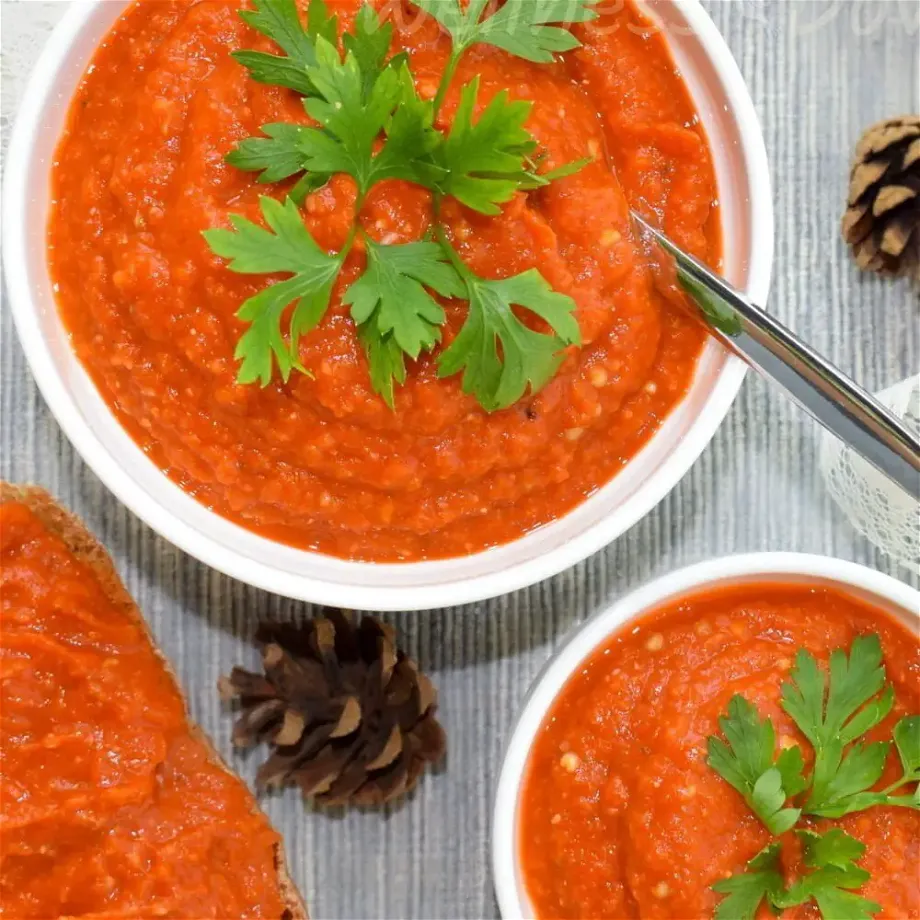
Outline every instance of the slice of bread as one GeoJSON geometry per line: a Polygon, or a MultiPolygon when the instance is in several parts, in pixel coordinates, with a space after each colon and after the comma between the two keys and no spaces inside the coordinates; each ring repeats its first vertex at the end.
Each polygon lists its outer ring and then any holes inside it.
{"type": "MultiPolygon", "coordinates": [[[[0,482],[0,505],[14,500],[26,505],[47,531],[62,540],[76,560],[90,569],[110,602],[126,619],[141,629],[172,683],[177,695],[181,696],[181,690],[172,669],[159,650],[138,608],[122,583],[107,552],[86,528],[80,520],[64,509],[45,490],[35,487],[19,487],[0,482]]],[[[275,864],[277,889],[286,908],[282,915],[283,920],[308,920],[308,914],[302,898],[287,872],[283,848],[280,841],[275,850],[275,864]]],[[[232,777],[242,786],[242,782],[224,762],[207,737],[190,719],[186,709],[186,719],[190,736],[206,748],[209,760],[232,777]]],[[[247,792],[253,814],[262,814],[254,798],[247,792]]]]}

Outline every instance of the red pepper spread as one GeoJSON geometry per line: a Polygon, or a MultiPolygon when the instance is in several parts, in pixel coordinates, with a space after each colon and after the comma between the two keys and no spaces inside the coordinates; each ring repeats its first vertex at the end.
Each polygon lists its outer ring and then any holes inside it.
{"type": "MultiPolygon", "coordinates": [[[[811,748],[780,703],[781,684],[788,679],[798,649],[806,649],[824,668],[833,649],[849,649],[855,636],[877,632],[896,701],[893,711],[866,736],[868,741],[891,740],[893,723],[920,710],[920,645],[916,635],[884,612],[830,589],[764,583],[700,593],[653,613],[615,635],[567,684],[535,739],[520,805],[519,843],[526,885],[538,918],[710,918],[722,896],[710,890],[713,883],[744,870],[746,863],[773,839],[739,794],[706,763],[708,736],[720,734],[718,719],[735,693],[742,695],[773,721],[779,746],[799,745],[810,763],[811,748]]],[[[878,916],[899,920],[920,915],[920,813],[901,807],[875,807],[832,822],[817,819],[812,826],[821,833],[832,823],[867,846],[859,865],[872,875],[859,894],[883,906],[878,916]]],[[[902,775],[898,756],[892,747],[880,788],[902,775]]],[[[818,916],[813,903],[785,910],[785,920],[818,916]]],[[[764,905],[758,920],[774,917],[764,905]]]]}
{"type": "MultiPolygon", "coordinates": [[[[591,157],[590,166],[535,193],[519,195],[494,219],[451,205],[443,215],[462,258],[482,277],[504,277],[537,267],[554,289],[574,298],[583,341],[540,395],[490,415],[461,391],[459,377],[438,379],[433,352],[412,363],[393,412],[372,389],[366,361],[341,294],[364,267],[361,247],[348,257],[323,323],[300,340],[300,361],[314,376],[295,373],[287,383],[238,385],[234,348],[246,325],[234,315],[244,300],[264,287],[267,278],[236,275],[208,249],[202,230],[228,226],[231,212],[262,222],[257,199],[267,192],[279,197],[289,186],[267,186],[223,161],[228,152],[267,123],[306,121],[300,97],[290,90],[256,83],[230,53],[239,49],[278,50],[238,17],[239,2],[138,2],[127,9],[99,49],[76,94],[53,168],[54,200],[49,233],[51,271],[73,346],[111,409],[152,460],[199,500],[223,515],[270,538],[350,559],[402,561],[467,554],[513,539],[562,515],[620,471],[686,393],[705,335],[659,293],[630,227],[628,204],[656,213],[671,237],[710,263],[719,261],[715,176],[703,132],[664,40],[628,1],[600,5],[598,20],[575,29],[584,46],[550,65],[535,64],[483,45],[466,53],[439,117],[439,129],[450,125],[461,87],[480,74],[480,109],[500,91],[535,103],[527,126],[554,165],[591,157]]],[[[361,213],[361,225],[376,239],[398,243],[419,240],[432,220],[429,192],[392,180],[375,187],[361,213]]],[[[407,3],[376,3],[395,25],[394,50],[407,50],[421,95],[434,95],[451,43],[435,22],[407,3]]],[[[354,184],[340,175],[305,201],[304,221],[326,251],[341,249],[351,224],[354,184]]],[[[454,338],[467,313],[463,301],[449,301],[442,349],[454,338]]],[[[351,28],[362,0],[329,0],[343,30],[351,28]]]]}
{"type": "Polygon", "coordinates": [[[196,918],[280,918],[286,909],[277,884],[276,857],[280,839],[256,808],[245,786],[215,760],[201,735],[188,721],[179,690],[150,641],[134,608],[114,600],[90,569],[23,504],[11,500],[0,506],[0,748],[0,916],[21,918],[162,916],[196,918]]]}

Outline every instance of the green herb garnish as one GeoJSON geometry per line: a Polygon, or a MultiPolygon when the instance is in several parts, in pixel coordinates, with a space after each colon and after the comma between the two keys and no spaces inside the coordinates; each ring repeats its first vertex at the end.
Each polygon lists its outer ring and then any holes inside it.
{"type": "Polygon", "coordinates": [[[483,19],[483,14],[489,5],[489,0],[470,0],[464,9],[458,0],[413,0],[414,4],[436,19],[451,35],[453,47],[445,72],[445,78],[435,99],[436,108],[440,106],[449,83],[464,52],[475,44],[489,44],[536,63],[551,63],[554,54],[571,50],[581,45],[570,30],[559,26],[596,19],[595,5],[599,0],[510,0],[483,19]]]}
{"type": "Polygon", "coordinates": [[[780,867],[781,843],[771,843],[747,863],[746,871],[714,884],[712,889],[727,896],[717,905],[714,920],[753,920],[764,900],[775,913],[814,900],[822,916],[828,920],[870,920],[882,906],[853,893],[870,879],[869,873],[855,864],[865,851],[865,845],[836,827],[823,834],[801,829],[795,832],[802,842],[804,865],[813,870],[804,875],[787,888],[780,867]]]}
{"type": "Polygon", "coordinates": [[[775,758],[775,733],[770,719],[760,719],[755,706],[737,694],[730,701],[727,715],[720,718],[719,723],[728,743],[716,737],[709,737],[707,763],[714,769],[742,795],[749,806],[773,834],[779,835],[792,828],[800,817],[801,808],[783,808],[787,799],[805,789],[806,780],[802,774],[804,764],[801,750],[796,746],[784,750],[775,758]]]}
{"type": "Polygon", "coordinates": [[[533,269],[506,279],[491,281],[477,277],[462,262],[447,240],[442,237],[442,242],[466,288],[469,304],[468,316],[458,335],[440,357],[439,375],[447,376],[463,371],[463,391],[474,395],[483,407],[490,411],[510,406],[522,396],[529,385],[535,393],[553,376],[562,360],[561,348],[580,341],[577,322],[572,314],[571,299],[553,291],[539,272],[533,269]],[[524,307],[544,320],[554,329],[554,334],[537,333],[522,323],[513,310],[513,306],[524,307]]]}
{"type": "Polygon", "coordinates": [[[319,36],[334,44],[338,36],[337,16],[329,16],[324,0],[314,0],[310,3],[306,29],[301,23],[295,0],[255,0],[253,10],[240,10],[239,14],[246,23],[275,42],[286,53],[282,56],[248,50],[234,52],[233,57],[250,71],[250,75],[256,82],[287,87],[306,95],[314,90],[305,70],[316,64],[315,43],[319,36]]]}
{"type": "MultiPolygon", "coordinates": [[[[443,172],[429,159],[441,137],[432,127],[432,107],[418,98],[404,57],[388,58],[393,26],[380,23],[371,7],[363,7],[356,20],[354,33],[347,36],[344,55],[322,34],[311,38],[311,62],[302,65],[311,89],[302,102],[315,126],[274,123],[263,126],[265,137],[245,139],[225,157],[229,164],[244,170],[261,171],[259,182],[275,182],[303,173],[309,185],[297,187],[292,197],[296,200],[323,185],[337,172],[354,177],[358,191],[357,211],[371,187],[382,180],[398,178],[428,184],[443,176],[443,172]],[[376,143],[383,136],[382,146],[376,143]]],[[[273,2],[263,1],[263,8],[277,5],[273,2]]]]}
{"type": "Polygon", "coordinates": [[[771,903],[775,903],[784,890],[784,880],[780,870],[781,843],[775,842],[768,845],[747,863],[745,872],[730,877],[712,885],[713,890],[726,896],[717,906],[714,916],[715,920],[754,920],[758,909],[765,898],[771,903]]]}
{"type": "Polygon", "coordinates": [[[297,358],[299,337],[321,323],[340,271],[359,235],[368,258],[364,272],[343,294],[368,360],[372,386],[392,408],[396,385],[406,381],[406,357],[415,360],[438,344],[446,314],[434,296],[467,300],[470,312],[459,334],[437,360],[440,377],[463,373],[463,386],[488,412],[509,406],[529,389],[535,393],[558,369],[565,347],[581,343],[572,298],[554,291],[536,269],[501,280],[480,278],[466,265],[438,221],[443,199],[451,198],[486,215],[495,215],[516,192],[538,188],[582,169],[591,160],[579,160],[539,174],[536,141],[524,126],[534,104],[497,93],[475,118],[479,84],[476,78],[461,89],[459,104],[447,131],[437,131],[434,124],[461,55],[473,44],[488,43],[530,60],[544,62],[580,43],[562,24],[592,20],[596,0],[512,0],[484,19],[485,0],[474,0],[463,10],[455,0],[420,0],[415,4],[438,19],[452,36],[453,50],[434,100],[419,97],[406,55],[391,55],[392,25],[381,22],[372,6],[363,6],[339,50],[336,18],[329,15],[323,0],[311,0],[305,25],[293,0],[256,0],[254,9],[240,12],[246,22],[277,44],[283,55],[241,50],[234,55],[255,80],[300,92],[310,124],[264,124],[261,136],[244,139],[225,157],[230,166],[257,173],[262,184],[295,180],[284,205],[261,203],[267,231],[236,215],[230,219],[235,230],[208,230],[204,236],[215,253],[231,260],[229,269],[248,273],[287,272],[293,275],[248,299],[237,314],[251,325],[238,342],[239,382],[269,384],[276,366],[285,381],[292,370],[306,371],[297,358]],[[361,208],[371,187],[393,178],[422,186],[432,193],[431,234],[417,243],[394,245],[372,240],[360,223],[361,208]],[[351,232],[339,252],[323,253],[298,215],[296,205],[339,173],[353,177],[356,189],[351,232]],[[550,332],[534,332],[518,315],[523,309],[547,321],[550,332]],[[290,322],[284,327],[285,310],[296,302],[290,322]]]}
{"type": "Polygon", "coordinates": [[[473,117],[480,83],[478,77],[462,88],[459,104],[451,127],[438,152],[438,162],[444,169],[444,177],[438,184],[439,191],[455,198],[468,207],[488,215],[500,214],[498,204],[508,201],[523,184],[541,180],[528,170],[528,155],[536,151],[537,143],[524,126],[532,107],[531,102],[511,101],[504,90],[494,96],[476,122],[473,117]]]}
{"type": "Polygon", "coordinates": [[[333,284],[341,267],[343,255],[333,256],[321,251],[302,222],[298,209],[289,198],[284,204],[264,195],[261,199],[261,208],[268,230],[238,215],[230,217],[235,230],[213,229],[205,232],[205,238],[215,253],[230,260],[231,270],[246,274],[290,273],[291,277],[268,287],[244,303],[237,315],[251,324],[238,343],[235,356],[242,361],[238,376],[239,383],[249,383],[259,379],[265,386],[272,377],[272,358],[276,362],[283,379],[287,380],[293,368],[301,369],[281,330],[282,314],[291,303],[297,303],[290,321],[289,338],[296,341],[300,335],[317,325],[327,309],[333,284]]]}
{"type": "Polygon", "coordinates": [[[444,310],[428,291],[433,290],[445,297],[461,297],[465,287],[440,245],[431,241],[385,246],[366,239],[368,267],[363,275],[350,286],[343,297],[343,303],[352,307],[351,313],[367,351],[373,385],[391,407],[394,403],[394,382],[403,383],[406,376],[404,355],[416,358],[440,340],[440,327],[445,319],[444,310]]]}
{"type": "MultiPolygon", "coordinates": [[[[773,834],[780,835],[793,828],[802,814],[831,819],[879,805],[920,808],[920,789],[909,794],[893,794],[906,785],[920,781],[920,715],[904,717],[893,728],[893,738],[902,766],[902,776],[884,790],[872,790],[883,774],[891,743],[887,741],[866,742],[860,739],[890,713],[894,704],[894,688],[886,683],[880,642],[877,634],[855,638],[848,657],[843,649],[831,653],[827,675],[808,651],[800,650],[789,680],[782,687],[782,705],[814,749],[814,769],[803,776],[804,757],[797,745],[775,754],[775,732],[770,718],[760,718],[754,705],[740,696],[733,697],[720,725],[725,738],[709,737],[707,763],[743,796],[750,808],[773,834]]],[[[746,871],[712,886],[714,890],[728,896],[717,906],[717,920],[751,920],[764,898],[777,911],[814,900],[825,920],[866,920],[882,908],[855,893],[871,876],[856,864],[866,846],[835,827],[822,834],[796,828],[803,847],[804,863],[811,871],[786,888],[779,871],[780,843],[772,843],[748,863],[746,871]]]]}
{"type": "Polygon", "coordinates": [[[783,686],[782,705],[815,748],[815,760],[811,792],[805,804],[805,813],[826,817],[836,817],[877,804],[892,804],[884,794],[866,793],[881,777],[890,746],[887,740],[865,744],[857,740],[890,713],[894,700],[893,687],[885,685],[885,674],[878,635],[855,638],[848,660],[844,650],[834,650],[829,663],[829,680],[811,655],[803,650],[798,653],[791,681],[783,686]]]}
{"type": "Polygon", "coordinates": [[[865,852],[866,846],[837,827],[821,834],[806,830],[797,830],[796,834],[802,842],[805,865],[814,870],[802,877],[783,892],[772,898],[773,906],[781,909],[800,905],[814,899],[822,916],[831,920],[869,920],[881,909],[880,905],[853,893],[870,879],[870,874],[855,863],[865,852]]]}

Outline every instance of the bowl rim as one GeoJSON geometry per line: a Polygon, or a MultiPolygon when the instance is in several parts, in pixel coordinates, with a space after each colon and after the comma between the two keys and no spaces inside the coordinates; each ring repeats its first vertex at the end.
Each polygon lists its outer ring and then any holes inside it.
{"type": "MultiPolygon", "coordinates": [[[[43,111],[54,94],[60,69],[72,44],[103,0],[79,0],[63,15],[36,63],[22,97],[9,143],[3,188],[3,262],[14,323],[33,376],[48,407],[76,451],[114,496],[162,537],[210,567],[258,588],[306,601],[372,610],[425,609],[475,602],[523,588],[557,574],[608,545],[651,511],[684,476],[711,440],[732,404],[747,370],[742,360],[728,354],[700,411],[685,434],[645,481],[617,507],[594,521],[565,543],[487,573],[411,585],[345,584],[337,580],[283,570],[244,554],[160,503],[116,459],[104,441],[84,419],[57,366],[39,323],[39,310],[33,300],[26,272],[9,267],[28,264],[25,227],[29,196],[25,180],[32,148],[41,129],[43,111]]],[[[762,133],[748,89],[727,45],[698,0],[673,0],[697,37],[719,79],[738,130],[741,159],[750,177],[751,240],[747,289],[756,300],[766,301],[773,261],[774,225],[769,169],[762,133]]],[[[376,564],[344,560],[345,566],[395,566],[402,570],[437,565],[439,561],[376,564]]],[[[302,550],[307,555],[343,562],[320,553],[302,550]]]]}
{"type": "Polygon", "coordinates": [[[867,594],[906,613],[920,624],[920,592],[895,578],[858,563],[812,554],[785,552],[756,552],[711,558],[652,579],[574,627],[538,673],[526,693],[505,748],[493,807],[491,837],[493,884],[503,920],[522,920],[533,917],[524,887],[517,855],[518,802],[524,773],[535,736],[549,711],[577,668],[627,624],[654,609],[705,588],[731,583],[740,584],[785,577],[802,583],[832,583],[851,593],[867,594]]]}

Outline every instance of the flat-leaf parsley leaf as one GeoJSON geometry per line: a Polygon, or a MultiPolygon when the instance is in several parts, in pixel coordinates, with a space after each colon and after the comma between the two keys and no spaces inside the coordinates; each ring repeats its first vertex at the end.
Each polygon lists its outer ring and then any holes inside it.
{"type": "Polygon", "coordinates": [[[713,920],[753,920],[764,898],[772,905],[779,897],[785,885],[780,869],[780,856],[781,846],[778,841],[768,845],[747,863],[746,871],[715,883],[712,887],[716,892],[727,895],[717,906],[713,920]]]}
{"type": "Polygon", "coordinates": [[[720,717],[719,723],[728,743],[712,735],[708,739],[708,764],[743,796],[747,803],[771,832],[778,835],[790,829],[800,817],[800,809],[783,807],[788,798],[800,792],[806,786],[802,771],[804,763],[800,749],[796,746],[785,749],[774,761],[775,733],[770,718],[760,719],[755,706],[738,694],[729,701],[727,716],[720,717]]]}
{"type": "Polygon", "coordinates": [[[463,10],[458,0],[411,0],[414,4],[435,18],[452,35],[455,52],[458,56],[467,48],[478,43],[491,44],[519,57],[538,63],[550,63],[554,54],[579,47],[580,43],[570,30],[559,26],[594,20],[597,14],[594,8],[598,0],[508,0],[490,15],[482,19],[490,0],[471,0],[463,10]]]}
{"type": "Polygon", "coordinates": [[[463,371],[462,385],[465,393],[472,393],[489,412],[508,407],[522,397],[529,387],[532,392],[538,392],[555,373],[563,358],[562,351],[567,345],[580,344],[580,332],[574,313],[575,304],[571,298],[552,290],[544,278],[534,269],[502,280],[486,280],[475,275],[463,264],[442,232],[440,239],[464,283],[469,301],[469,313],[459,333],[439,358],[439,375],[445,377],[463,371]],[[548,334],[536,332],[524,324],[514,311],[513,306],[523,307],[545,320],[554,331],[548,334]]]}
{"type": "Polygon", "coordinates": [[[256,274],[273,273],[290,273],[291,277],[269,286],[243,303],[236,315],[251,325],[238,341],[235,357],[242,362],[238,374],[238,383],[251,383],[258,379],[264,387],[271,381],[274,359],[285,382],[294,368],[301,369],[297,356],[297,343],[300,335],[318,325],[328,306],[332,286],[341,267],[344,254],[331,255],[321,250],[308,231],[295,204],[288,198],[284,204],[264,195],[259,201],[268,230],[238,215],[229,216],[234,230],[214,229],[204,231],[205,239],[216,254],[231,260],[229,267],[235,272],[256,274]],[[287,307],[296,301],[288,336],[281,330],[282,317],[287,307]]]}
{"type": "Polygon", "coordinates": [[[261,126],[265,137],[254,137],[245,139],[225,157],[227,164],[246,171],[260,171],[258,178],[259,183],[276,183],[304,171],[305,155],[300,143],[307,126],[289,123],[272,123],[261,126]]]}
{"type": "Polygon", "coordinates": [[[811,654],[800,649],[789,681],[782,687],[782,705],[815,748],[815,760],[811,792],[804,808],[806,813],[830,817],[837,817],[867,805],[854,797],[872,787],[882,775],[889,747],[887,741],[853,745],[844,757],[846,747],[882,720],[892,708],[894,697],[892,687],[885,687],[885,675],[879,638],[875,634],[854,638],[849,658],[841,648],[831,653],[827,678],[811,654]]]}
{"type": "Polygon", "coordinates": [[[367,267],[363,275],[348,288],[342,302],[351,306],[351,315],[359,329],[359,336],[368,356],[372,380],[377,390],[392,408],[394,402],[393,383],[405,381],[404,354],[416,360],[422,351],[431,349],[441,338],[440,327],[445,319],[444,310],[427,289],[432,290],[445,297],[461,297],[465,292],[464,284],[438,243],[428,241],[397,245],[382,245],[368,238],[366,242],[367,267]]]}
{"type": "Polygon", "coordinates": [[[891,796],[890,793],[904,785],[913,782],[920,782],[920,714],[901,718],[892,731],[904,774],[886,789],[885,793],[889,804],[905,805],[920,809],[920,784],[916,787],[912,796],[891,796]]]}
{"type": "Polygon", "coordinates": [[[774,901],[775,906],[782,908],[793,907],[814,899],[824,920],[869,920],[882,909],[880,905],[860,896],[852,890],[860,887],[869,880],[871,874],[854,863],[865,851],[865,845],[836,827],[823,834],[801,829],[795,832],[803,844],[803,860],[806,866],[816,870],[803,876],[774,901]]]}
{"type": "Polygon", "coordinates": [[[257,82],[288,87],[306,95],[312,92],[313,87],[305,70],[316,63],[315,40],[321,36],[331,42],[337,41],[337,17],[329,16],[324,0],[310,0],[306,29],[302,25],[295,0],[254,0],[254,10],[240,10],[239,14],[247,24],[271,39],[286,53],[282,56],[251,50],[234,51],[233,58],[250,70],[250,76],[257,82]]]}
{"type": "Polygon", "coordinates": [[[473,120],[480,82],[478,77],[463,87],[457,109],[448,135],[437,153],[437,163],[445,168],[446,176],[438,186],[442,192],[455,198],[468,207],[488,215],[500,214],[499,204],[508,201],[523,184],[546,184],[528,169],[528,156],[536,150],[537,143],[524,126],[532,108],[532,102],[510,100],[506,90],[502,90],[492,98],[477,120],[473,120]]]}

